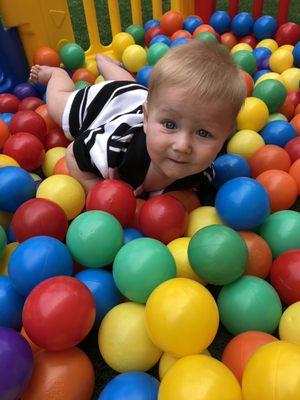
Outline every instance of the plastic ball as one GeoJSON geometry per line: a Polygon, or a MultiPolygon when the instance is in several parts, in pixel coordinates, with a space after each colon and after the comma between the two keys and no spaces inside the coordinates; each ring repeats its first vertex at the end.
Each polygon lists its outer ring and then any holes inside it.
{"type": "Polygon", "coordinates": [[[18,110],[19,105],[20,101],[17,96],[14,95],[9,93],[1,93],[0,96],[0,113],[16,113],[18,110]]]}
{"type": "Polygon", "coordinates": [[[144,25],[144,27],[145,31],[146,31],[152,27],[155,26],[160,26],[160,22],[159,21],[155,19],[150,19],[152,20],[148,20],[144,25]]]}
{"type": "Polygon", "coordinates": [[[75,347],[61,351],[41,351],[36,354],[34,358],[34,370],[30,382],[22,396],[22,400],[45,399],[50,398],[54,399],[58,395],[65,399],[71,399],[84,400],[92,398],[95,384],[95,376],[93,366],[87,355],[80,348],[75,347]]]}
{"type": "Polygon", "coordinates": [[[0,224],[0,257],[1,259],[4,255],[5,250],[7,243],[7,239],[6,234],[2,226],[0,224]]]}
{"type": "Polygon", "coordinates": [[[14,134],[20,132],[27,132],[32,134],[38,138],[43,144],[46,137],[47,128],[45,123],[43,119],[37,112],[30,110],[24,110],[22,111],[18,111],[13,117],[10,122],[9,127],[11,134],[14,134]]]}
{"type": "Polygon", "coordinates": [[[234,335],[251,330],[257,330],[272,334],[277,327],[282,313],[282,307],[279,296],[273,287],[269,283],[264,280],[254,276],[243,276],[238,280],[222,288],[218,296],[218,306],[222,323],[229,332],[234,335]],[[260,299],[258,308],[256,299],[260,299]]]}
{"type": "MultiPolygon", "coordinates": [[[[297,90],[292,90],[288,92],[287,97],[293,104],[295,108],[300,104],[300,90],[295,89],[297,90]]],[[[297,86],[297,75],[295,82],[297,86]]],[[[293,72],[297,73],[298,72],[296,68],[296,71],[293,72]]],[[[295,111],[294,114],[296,113],[295,111]]],[[[299,68],[298,70],[300,70],[299,68]]]]}
{"type": "Polygon", "coordinates": [[[63,130],[60,128],[50,128],[52,129],[48,129],[45,141],[45,150],[47,151],[55,147],[66,147],[71,143],[66,137],[63,130]]]}
{"type": "Polygon", "coordinates": [[[40,98],[36,97],[27,97],[19,102],[19,111],[26,110],[34,110],[43,104],[43,102],[40,98]]]}
{"type": "Polygon", "coordinates": [[[299,90],[300,72],[300,68],[289,68],[282,72],[281,76],[284,84],[289,92],[293,91],[297,92],[299,90]]]}
{"type": "Polygon", "coordinates": [[[61,175],[52,175],[44,180],[39,186],[37,190],[36,197],[39,198],[44,198],[52,201],[59,205],[63,209],[67,216],[68,220],[74,219],[83,210],[85,203],[85,193],[83,188],[79,182],[71,176],[61,175]]]}
{"type": "Polygon", "coordinates": [[[75,43],[67,43],[61,48],[60,53],[60,57],[65,67],[71,70],[76,70],[76,69],[81,67],[84,65],[85,57],[84,51],[81,46],[75,43]]]}
{"type": "Polygon", "coordinates": [[[4,326],[18,330],[22,325],[22,311],[25,299],[25,298],[18,293],[13,286],[9,276],[0,276],[0,326],[4,327],[4,326]]]}
{"type": "Polygon", "coordinates": [[[255,48],[258,42],[257,41],[253,34],[249,34],[249,35],[244,36],[241,38],[240,39],[240,43],[246,43],[250,45],[253,49],[255,48]]]}
{"type": "Polygon", "coordinates": [[[254,73],[257,67],[256,62],[256,60],[254,56],[251,51],[245,50],[239,50],[241,51],[234,52],[232,56],[234,61],[238,64],[241,69],[247,72],[251,75],[254,73]]]}
{"type": "Polygon", "coordinates": [[[277,341],[268,344],[258,349],[248,362],[245,369],[242,382],[242,388],[244,400],[259,399],[270,399],[275,398],[287,400],[296,400],[299,395],[300,387],[300,376],[299,371],[300,353],[300,349],[298,345],[293,344],[281,341],[277,341]]]}
{"type": "Polygon", "coordinates": [[[199,230],[207,226],[218,224],[223,224],[223,223],[216,211],[215,207],[209,206],[202,206],[197,208],[190,213],[188,217],[188,224],[186,229],[185,236],[191,237],[199,230]]]}
{"type": "Polygon", "coordinates": [[[30,380],[33,369],[33,356],[30,347],[25,339],[17,332],[12,329],[1,326],[0,329],[0,373],[1,377],[0,388],[0,396],[2,400],[19,399],[30,380]]]}
{"type": "Polygon", "coordinates": [[[299,267],[300,257],[300,250],[289,250],[279,255],[274,261],[271,270],[270,275],[271,283],[276,290],[280,297],[283,302],[289,305],[294,303],[300,300],[299,290],[300,288],[300,271],[299,267]]]}
{"type": "Polygon", "coordinates": [[[147,30],[146,29],[145,38],[145,43],[148,48],[149,46],[151,41],[155,36],[160,35],[166,35],[166,32],[162,29],[160,25],[155,25],[153,26],[147,30]]]}
{"type": "Polygon", "coordinates": [[[265,126],[261,132],[261,134],[266,144],[270,144],[277,145],[283,147],[292,139],[296,137],[296,132],[293,126],[289,122],[285,121],[274,121],[269,123],[265,126]]]}
{"type": "Polygon", "coordinates": [[[220,35],[230,30],[231,20],[231,19],[228,13],[224,11],[217,11],[212,14],[212,15],[209,22],[210,24],[220,35]]]}
{"type": "Polygon", "coordinates": [[[300,195],[300,160],[296,160],[292,165],[289,170],[289,174],[294,178],[297,184],[298,191],[298,195],[300,195]]]}
{"type": "Polygon", "coordinates": [[[259,149],[265,145],[263,138],[257,132],[247,129],[237,131],[229,141],[227,145],[227,152],[231,154],[232,153],[236,154],[242,157],[247,160],[259,149]]]}
{"type": "Polygon", "coordinates": [[[267,38],[269,39],[264,39],[259,42],[256,46],[256,48],[261,47],[265,47],[269,49],[273,53],[277,48],[278,50],[278,45],[276,41],[273,39],[267,38]]]}
{"type": "Polygon", "coordinates": [[[112,47],[114,52],[117,56],[121,58],[124,51],[128,46],[136,44],[135,43],[135,41],[133,37],[128,33],[124,32],[121,32],[114,35],[112,42],[112,47]]]}
{"type": "Polygon", "coordinates": [[[253,52],[253,51],[252,47],[248,44],[244,43],[240,43],[236,44],[236,45],[232,47],[230,52],[232,55],[239,51],[246,51],[253,52]]]}
{"type": "Polygon", "coordinates": [[[202,32],[209,32],[213,34],[214,36],[218,37],[218,35],[214,28],[211,26],[207,24],[202,24],[196,28],[193,33],[193,38],[194,38],[199,34],[202,32]]]}
{"type": "Polygon", "coordinates": [[[228,225],[234,229],[241,230],[250,230],[260,225],[270,213],[270,202],[268,194],[265,188],[255,180],[247,177],[242,177],[240,178],[235,178],[225,183],[219,190],[216,197],[215,203],[217,211],[221,219],[228,225]]]}
{"type": "Polygon", "coordinates": [[[289,209],[296,201],[298,192],[297,188],[297,184],[293,177],[288,174],[287,172],[279,170],[268,170],[257,176],[257,181],[263,185],[267,191],[269,195],[270,201],[271,212],[276,212],[276,211],[289,209]]]}
{"type": "Polygon", "coordinates": [[[263,81],[269,79],[267,80],[273,79],[271,80],[276,80],[283,84],[285,87],[284,81],[280,74],[279,74],[275,72],[266,72],[255,81],[255,86],[262,82],[263,81]]]}
{"type": "Polygon", "coordinates": [[[140,238],[125,244],[119,251],[114,259],[113,268],[113,277],[118,288],[123,295],[130,300],[139,303],[145,303],[152,292],[157,286],[169,279],[175,278],[176,274],[176,265],[170,252],[165,245],[156,240],[148,238],[140,238]]]}
{"type": "Polygon", "coordinates": [[[193,399],[202,400],[212,400],[216,399],[229,400],[242,400],[242,394],[240,386],[237,380],[231,371],[219,361],[211,357],[204,355],[192,355],[180,359],[172,366],[163,379],[160,386],[158,400],[170,400],[174,399],[179,400],[193,399]]]}
{"type": "Polygon", "coordinates": [[[77,68],[72,75],[72,79],[74,83],[81,81],[85,81],[91,84],[91,85],[95,83],[96,76],[93,72],[86,68],[77,68]]]}
{"type": "Polygon", "coordinates": [[[19,244],[18,242],[12,242],[7,244],[4,250],[4,252],[0,261],[0,275],[8,275],[8,263],[11,256],[13,252],[19,244]]]}
{"type": "Polygon", "coordinates": [[[153,67],[151,66],[143,66],[137,73],[136,78],[136,82],[146,87],[148,87],[148,85],[150,77],[153,67]]]}
{"type": "Polygon", "coordinates": [[[244,275],[253,275],[263,279],[266,279],[269,274],[272,264],[272,254],[270,248],[264,239],[260,236],[254,232],[240,231],[239,234],[244,240],[246,244],[248,251],[248,258],[244,275]]]}
{"type": "Polygon", "coordinates": [[[159,34],[161,35],[156,35],[150,42],[150,46],[154,44],[160,42],[158,43],[163,43],[169,46],[170,46],[171,42],[171,41],[167,35],[165,35],[159,34]]]}
{"type": "Polygon", "coordinates": [[[4,148],[3,147],[3,146],[7,140],[9,138],[10,134],[8,127],[4,122],[5,121],[0,120],[0,149],[4,148]]]}
{"type": "Polygon", "coordinates": [[[253,54],[256,60],[258,70],[265,70],[269,68],[269,59],[272,54],[271,50],[267,49],[269,48],[262,47],[258,47],[253,50],[253,54]]]}
{"type": "Polygon", "coordinates": [[[273,37],[276,32],[277,28],[277,24],[276,20],[272,16],[266,15],[258,18],[255,22],[253,27],[253,31],[256,38],[256,39],[260,40],[267,39],[273,37]]]}
{"type": "Polygon", "coordinates": [[[136,371],[146,371],[154,366],[161,356],[161,350],[156,347],[150,339],[147,333],[145,325],[145,306],[139,304],[127,302],[116,306],[105,316],[100,325],[98,339],[100,353],[105,361],[110,367],[119,372],[136,371]]]}
{"type": "Polygon", "coordinates": [[[192,39],[192,36],[190,32],[186,30],[182,29],[183,30],[179,30],[173,33],[170,39],[171,39],[172,43],[173,42],[177,39],[183,38],[188,39],[192,39]]]}
{"type": "Polygon", "coordinates": [[[136,230],[138,229],[130,228],[126,228],[128,229],[124,229],[124,244],[125,244],[133,240],[143,237],[143,236],[140,231],[136,230]]]}
{"type": "Polygon", "coordinates": [[[214,162],[215,176],[212,182],[213,186],[218,189],[226,182],[234,178],[239,177],[250,177],[251,173],[249,165],[245,158],[237,154],[225,154],[218,157],[214,162]]]}
{"type": "Polygon", "coordinates": [[[300,301],[298,301],[288,307],[284,312],[281,318],[279,326],[279,336],[281,340],[285,341],[299,345],[300,343],[300,322],[299,318],[300,312],[300,301]]]}
{"type": "Polygon", "coordinates": [[[136,199],[132,190],[127,184],[119,180],[108,179],[102,181],[94,186],[89,192],[86,201],[86,208],[88,211],[97,210],[105,211],[111,214],[119,221],[122,226],[128,226],[131,220],[133,219],[136,207],[136,199]]]}
{"type": "Polygon", "coordinates": [[[156,399],[158,394],[159,382],[155,378],[150,375],[143,372],[128,372],[121,374],[111,380],[105,387],[101,393],[98,400],[128,400],[129,398],[132,400],[149,400],[156,399]]]}
{"type": "Polygon", "coordinates": [[[295,115],[290,121],[291,125],[295,128],[297,136],[300,137],[300,116],[299,114],[295,114],[295,115]]]}
{"type": "Polygon", "coordinates": [[[200,32],[199,34],[195,36],[195,39],[198,40],[202,41],[206,43],[217,43],[217,40],[215,36],[210,32],[200,32]]]}
{"type": "Polygon", "coordinates": [[[189,260],[194,271],[205,281],[214,285],[225,285],[234,281],[240,277],[244,273],[248,257],[248,252],[246,244],[239,234],[232,229],[222,225],[212,225],[199,230],[191,239],[188,249],[188,254],[189,260]]]}
{"type": "Polygon", "coordinates": [[[121,225],[114,216],[102,211],[95,210],[84,212],[72,221],[67,233],[66,242],[74,260],[85,266],[92,268],[97,268],[106,266],[111,263],[112,263],[117,253],[123,244],[123,231],[121,225]]]}
{"type": "Polygon", "coordinates": [[[284,85],[278,81],[270,79],[266,79],[255,86],[252,96],[261,99],[266,104],[268,108],[270,113],[276,113],[279,109],[284,103],[287,93],[286,89],[284,85]]]}
{"type": "Polygon", "coordinates": [[[132,72],[138,72],[141,68],[146,66],[147,62],[147,55],[146,51],[142,46],[135,44],[128,46],[124,51],[122,55],[122,61],[125,65],[126,69],[132,72]]]}
{"type": "Polygon", "coordinates": [[[81,342],[87,335],[93,326],[95,319],[95,302],[91,293],[87,287],[80,281],[72,277],[62,276],[57,276],[46,280],[37,285],[30,293],[25,302],[23,310],[23,322],[24,328],[30,339],[39,346],[45,349],[53,351],[64,350],[74,346],[81,342]]]}
{"type": "Polygon", "coordinates": [[[167,192],[168,195],[173,197],[179,201],[180,201],[187,211],[189,213],[200,206],[200,202],[198,197],[196,193],[194,191],[190,190],[177,190],[173,191],[167,192]]]}
{"type": "MultiPolygon", "coordinates": [[[[294,59],[294,66],[300,68],[300,39],[299,41],[294,47],[292,52],[294,59]]],[[[1,111],[1,107],[0,109],[1,111]]]]}
{"type": "Polygon", "coordinates": [[[96,314],[95,327],[98,328],[101,322],[104,317],[112,308],[121,303],[121,295],[116,286],[115,282],[111,273],[107,271],[98,269],[95,270],[87,269],[76,274],[75,277],[85,284],[89,289],[95,301],[96,307],[96,314]]]}
{"type": "Polygon", "coordinates": [[[243,75],[247,90],[247,97],[251,97],[252,96],[252,92],[254,87],[254,83],[253,79],[251,75],[245,71],[242,71],[242,75],[243,75]]]}
{"type": "Polygon", "coordinates": [[[275,72],[280,73],[284,72],[284,71],[293,66],[293,57],[292,53],[288,50],[287,49],[279,48],[270,56],[269,63],[270,69],[275,72]]]}
{"type": "Polygon", "coordinates": [[[183,18],[179,12],[170,10],[163,14],[160,20],[160,24],[162,29],[166,32],[166,34],[170,36],[175,32],[181,29],[182,29],[184,20],[183,19],[183,18]]]}
{"type": "Polygon", "coordinates": [[[278,113],[273,113],[269,115],[268,123],[279,120],[282,121],[287,121],[287,119],[284,114],[278,113]]]}
{"type": "Polygon", "coordinates": [[[170,47],[163,43],[155,43],[148,49],[147,58],[149,65],[153,65],[168,52],[169,48],[170,47]]]}
{"type": "Polygon", "coordinates": [[[231,28],[234,34],[238,36],[238,37],[242,37],[247,35],[251,33],[253,29],[254,21],[253,16],[248,13],[244,12],[234,15],[236,16],[232,19],[231,28]]]}
{"type": "Polygon", "coordinates": [[[9,125],[12,118],[13,118],[14,114],[12,113],[2,113],[4,114],[0,114],[0,119],[7,125],[9,125]]]}
{"type": "Polygon", "coordinates": [[[35,109],[35,112],[41,116],[44,121],[46,125],[47,131],[46,135],[47,135],[49,130],[56,128],[60,128],[59,127],[56,123],[50,116],[48,112],[48,109],[46,104],[44,104],[35,109]]]}
{"type": "Polygon", "coordinates": [[[266,145],[257,150],[249,159],[249,163],[251,171],[251,175],[254,179],[263,172],[269,170],[274,169],[279,170],[288,171],[291,165],[291,161],[289,155],[286,150],[279,146],[270,144],[271,145],[266,145]]]}
{"type": "Polygon", "coordinates": [[[199,353],[208,347],[215,337],[218,328],[219,320],[218,310],[214,299],[208,290],[201,284],[192,280],[183,278],[176,278],[167,281],[158,286],[152,293],[149,298],[146,305],[146,327],[151,339],[160,349],[173,355],[181,357],[187,355],[199,353]]]}
{"type": "Polygon", "coordinates": [[[294,45],[300,40],[300,29],[299,24],[292,22],[288,22],[286,23],[281,25],[277,31],[275,37],[275,39],[279,46],[281,46],[285,44],[289,44],[294,45]]]}
{"type": "Polygon", "coordinates": [[[220,43],[224,45],[230,49],[231,49],[236,45],[238,44],[238,40],[236,36],[231,32],[229,32],[222,34],[220,37],[220,43]]]}
{"type": "Polygon", "coordinates": [[[157,195],[145,202],[141,209],[139,217],[139,222],[141,227],[142,233],[146,236],[162,241],[164,243],[168,243],[184,234],[187,224],[187,212],[183,205],[176,199],[168,195],[157,195]]]}
{"type": "Polygon", "coordinates": [[[131,25],[126,28],[125,32],[130,34],[134,39],[135,43],[139,45],[143,45],[144,44],[145,30],[142,26],[138,25],[131,25]]]}
{"type": "Polygon", "coordinates": [[[203,23],[202,19],[198,16],[193,15],[191,16],[190,16],[185,19],[184,20],[183,24],[183,28],[188,31],[192,34],[196,28],[202,24],[203,23]]]}
{"type": "Polygon", "coordinates": [[[25,83],[20,83],[15,86],[12,92],[12,94],[19,98],[19,100],[22,100],[27,97],[38,97],[38,92],[37,90],[32,84],[24,82],[25,83]]]}
{"type": "Polygon", "coordinates": [[[249,129],[257,132],[261,130],[265,125],[269,117],[269,112],[267,107],[265,103],[261,100],[257,98],[253,97],[247,97],[237,117],[237,129],[240,130],[249,129]]]}
{"type": "Polygon", "coordinates": [[[13,158],[8,156],[4,154],[0,154],[0,168],[11,166],[20,167],[19,163],[14,159],[13,158]]]}
{"type": "Polygon", "coordinates": [[[53,67],[59,67],[60,65],[60,59],[58,54],[54,49],[47,47],[41,47],[37,48],[33,56],[33,64],[46,65],[53,67]]]}
{"type": "Polygon", "coordinates": [[[75,84],[75,90],[81,89],[91,86],[91,84],[89,82],[85,81],[77,81],[75,84]]]}

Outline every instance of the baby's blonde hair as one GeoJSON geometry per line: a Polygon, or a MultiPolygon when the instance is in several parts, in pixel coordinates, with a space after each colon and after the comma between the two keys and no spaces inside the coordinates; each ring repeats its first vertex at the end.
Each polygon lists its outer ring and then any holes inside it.
{"type": "Polygon", "coordinates": [[[208,101],[221,101],[232,110],[232,118],[236,117],[246,97],[246,88],[245,81],[239,68],[234,62],[228,50],[217,44],[211,43],[207,43],[197,40],[191,40],[190,42],[173,48],[163,57],[156,63],[150,76],[148,100],[150,106],[156,95],[157,89],[167,87],[176,87],[186,90],[187,94],[193,96],[197,99],[205,97],[208,101]]]}

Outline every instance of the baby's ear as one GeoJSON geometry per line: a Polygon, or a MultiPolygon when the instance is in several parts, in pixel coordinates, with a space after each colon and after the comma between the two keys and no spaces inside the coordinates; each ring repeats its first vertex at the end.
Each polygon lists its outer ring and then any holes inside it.
{"type": "Polygon", "coordinates": [[[148,103],[149,102],[145,101],[142,106],[143,110],[144,118],[144,131],[147,135],[148,119],[148,103]]]}

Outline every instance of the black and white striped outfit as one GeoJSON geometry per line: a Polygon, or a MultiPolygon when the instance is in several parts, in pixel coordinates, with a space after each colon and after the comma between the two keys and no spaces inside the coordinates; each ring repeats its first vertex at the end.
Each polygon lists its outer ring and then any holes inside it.
{"type": "MultiPolygon", "coordinates": [[[[120,179],[129,184],[135,189],[141,186],[144,181],[151,161],[146,146],[146,139],[143,127],[143,112],[142,105],[147,97],[147,88],[132,81],[106,81],[73,92],[68,99],[63,116],[63,128],[67,138],[74,141],[73,149],[76,162],[82,171],[92,172],[106,179],[120,179]]],[[[202,172],[179,180],[170,185],[165,191],[184,189],[192,189],[201,194],[210,189],[212,178],[214,174],[213,165],[202,172]]]]}

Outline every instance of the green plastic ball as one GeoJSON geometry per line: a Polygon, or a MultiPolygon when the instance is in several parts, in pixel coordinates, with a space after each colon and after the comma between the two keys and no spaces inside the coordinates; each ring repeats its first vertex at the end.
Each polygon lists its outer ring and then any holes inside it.
{"type": "Polygon", "coordinates": [[[65,67],[71,70],[74,70],[83,66],[85,61],[85,55],[84,51],[81,46],[75,43],[66,43],[68,44],[64,45],[60,51],[60,57],[65,67]]]}
{"type": "Polygon", "coordinates": [[[218,296],[217,302],[222,323],[231,334],[236,335],[251,330],[258,330],[271,334],[278,326],[282,313],[282,305],[279,297],[276,291],[269,283],[262,279],[254,276],[244,276],[236,281],[222,288],[218,296]]]}
{"type": "Polygon", "coordinates": [[[197,40],[203,41],[207,43],[207,42],[212,43],[216,43],[218,42],[215,36],[215,35],[210,32],[209,32],[204,31],[200,33],[194,38],[197,40]]]}
{"type": "Polygon", "coordinates": [[[282,210],[274,213],[268,216],[260,228],[260,235],[263,237],[270,247],[272,252],[273,258],[277,257],[282,253],[289,250],[296,249],[300,249],[300,213],[296,211],[290,210],[282,210]]]}
{"type": "Polygon", "coordinates": [[[91,86],[89,82],[85,81],[77,81],[75,84],[75,88],[77,89],[81,89],[86,87],[91,86]]]}
{"type": "Polygon", "coordinates": [[[232,56],[236,64],[238,64],[241,69],[247,72],[251,75],[254,73],[257,67],[256,62],[256,60],[254,56],[251,51],[245,50],[241,50],[236,52],[232,55],[232,56]]]}
{"type": "Polygon", "coordinates": [[[269,120],[268,118],[267,124],[271,122],[280,120],[281,121],[288,121],[288,120],[285,115],[284,115],[280,113],[273,113],[269,115],[269,120]]]}
{"type": "Polygon", "coordinates": [[[144,44],[145,30],[142,26],[138,25],[131,25],[127,27],[125,31],[131,35],[134,39],[136,44],[142,45],[144,44]]]}
{"type": "Polygon", "coordinates": [[[153,65],[169,51],[169,47],[166,44],[158,42],[150,46],[148,50],[147,57],[148,63],[149,65],[153,65]]]}
{"type": "Polygon", "coordinates": [[[108,264],[112,263],[117,253],[123,244],[123,230],[121,225],[116,218],[110,214],[103,211],[93,210],[95,211],[88,211],[81,214],[73,220],[68,230],[66,238],[66,243],[71,253],[74,260],[87,267],[96,268],[107,266],[108,264]]]}
{"type": "Polygon", "coordinates": [[[220,225],[211,225],[197,231],[190,241],[188,249],[188,256],[191,265],[196,274],[208,283],[216,285],[223,285],[228,284],[236,280],[244,273],[248,258],[248,251],[244,240],[236,231],[226,226],[220,225]]]}
{"type": "Polygon", "coordinates": [[[285,87],[282,83],[277,80],[271,79],[266,79],[261,82],[254,88],[252,96],[260,99],[265,102],[268,108],[270,113],[274,113],[278,111],[278,110],[283,104],[287,95],[287,91],[285,87]]]}
{"type": "Polygon", "coordinates": [[[167,246],[157,240],[149,238],[139,238],[129,242],[122,247],[115,258],[113,266],[113,277],[118,288],[123,295],[130,300],[139,303],[146,303],[149,296],[156,287],[165,281],[176,277],[176,264],[172,255],[167,246]]]}
{"type": "Polygon", "coordinates": [[[7,237],[5,231],[1,225],[0,226],[0,259],[3,258],[7,244],[7,237]]]}

